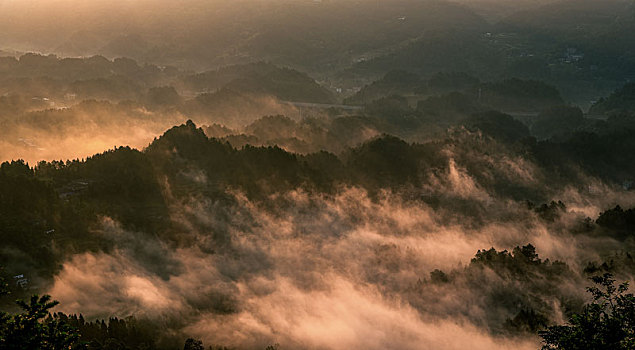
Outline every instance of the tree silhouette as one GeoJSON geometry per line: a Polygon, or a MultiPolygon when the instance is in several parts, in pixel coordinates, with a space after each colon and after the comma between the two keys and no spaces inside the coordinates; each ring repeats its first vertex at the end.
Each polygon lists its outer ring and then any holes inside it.
{"type": "Polygon", "coordinates": [[[184,350],[204,350],[204,347],[202,341],[193,339],[194,338],[188,338],[185,343],[184,348],[184,350]]]}
{"type": "Polygon", "coordinates": [[[574,314],[569,321],[569,325],[563,325],[553,326],[539,333],[543,339],[544,345],[542,350],[570,350],[635,349],[635,297],[631,294],[626,294],[628,287],[627,283],[616,286],[612,275],[607,273],[601,276],[595,276],[590,279],[597,285],[586,290],[593,296],[593,301],[584,307],[583,311],[579,314],[574,314]]]}
{"type": "Polygon", "coordinates": [[[18,301],[17,303],[24,311],[19,314],[11,315],[4,313],[0,313],[0,349],[4,350],[33,349],[50,350],[73,349],[80,349],[81,346],[78,341],[79,337],[78,331],[59,318],[50,315],[49,310],[57,305],[58,301],[52,301],[50,296],[46,295],[41,297],[33,294],[28,303],[24,301],[18,301]]]}

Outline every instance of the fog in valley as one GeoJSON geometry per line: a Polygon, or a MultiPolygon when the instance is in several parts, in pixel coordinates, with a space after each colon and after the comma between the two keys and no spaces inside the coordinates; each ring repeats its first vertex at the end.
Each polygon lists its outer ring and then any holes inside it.
{"type": "Polygon", "coordinates": [[[633,349],[633,288],[616,286],[635,277],[635,50],[635,4],[629,0],[552,0],[530,1],[478,0],[211,0],[150,1],[0,0],[0,240],[0,349],[470,349],[633,349]]]}

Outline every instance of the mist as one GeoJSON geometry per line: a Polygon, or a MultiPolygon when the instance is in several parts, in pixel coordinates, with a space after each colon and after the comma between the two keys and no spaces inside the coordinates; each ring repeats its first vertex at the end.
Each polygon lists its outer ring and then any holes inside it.
{"type": "MultiPolygon", "coordinates": [[[[198,197],[173,198],[166,188],[171,220],[178,228],[172,243],[150,233],[130,232],[110,217],[103,217],[93,233],[114,242],[114,251],[77,254],[65,262],[47,292],[57,297],[62,312],[83,314],[86,318],[132,315],[168,323],[172,332],[201,338],[205,343],[241,348],[260,348],[277,343],[283,348],[420,348],[423,344],[436,349],[483,348],[510,348],[531,349],[539,346],[538,338],[530,335],[508,335],[500,326],[519,311],[519,305],[493,304],[486,298],[508,288],[524,294],[515,279],[486,268],[477,288],[464,271],[478,248],[504,250],[532,243],[541,257],[566,262],[571,271],[579,271],[590,261],[602,261],[605,252],[624,248],[623,243],[608,237],[568,233],[588,215],[596,217],[600,210],[617,202],[635,204],[635,195],[623,196],[605,187],[593,197],[569,188],[555,195],[570,204],[570,209],[554,223],[545,222],[524,206],[489,192],[451,157],[443,172],[433,175],[429,190],[445,197],[446,202],[436,209],[417,201],[403,200],[404,194],[385,191],[373,200],[363,188],[345,187],[328,196],[297,190],[273,194],[263,202],[250,200],[240,191],[227,191],[232,204],[198,197]],[[448,284],[430,282],[430,272],[437,269],[456,275],[448,284]],[[472,202],[482,213],[452,209],[457,200],[472,202]],[[100,302],[95,304],[94,295],[100,295],[100,302]]],[[[586,300],[583,291],[588,283],[580,272],[564,275],[533,303],[546,307],[557,321],[563,319],[562,299],[586,300]]],[[[503,165],[502,171],[529,165],[503,165]]],[[[533,177],[519,181],[536,181],[533,177]]]]}
{"type": "Polygon", "coordinates": [[[631,299],[626,287],[611,290],[611,283],[635,283],[635,50],[635,6],[627,0],[543,0],[539,1],[447,0],[114,0],[0,0],[0,241],[0,347],[70,349],[333,349],[561,349],[563,342],[596,339],[602,346],[632,344],[631,299]],[[625,310],[631,313],[613,322],[621,330],[600,335],[607,319],[625,310]],[[597,304],[615,292],[624,310],[597,304]],[[577,321],[601,315],[588,330],[577,321]],[[600,299],[594,285],[608,290],[600,299]]]}

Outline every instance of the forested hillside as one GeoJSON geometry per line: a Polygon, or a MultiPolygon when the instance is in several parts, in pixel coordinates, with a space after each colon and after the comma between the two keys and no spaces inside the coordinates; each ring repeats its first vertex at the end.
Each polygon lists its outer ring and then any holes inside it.
{"type": "Polygon", "coordinates": [[[0,0],[0,350],[44,349],[269,350],[431,349],[446,350],[631,350],[635,349],[635,107],[634,4],[632,0],[134,0],[90,1],[0,0]]]}

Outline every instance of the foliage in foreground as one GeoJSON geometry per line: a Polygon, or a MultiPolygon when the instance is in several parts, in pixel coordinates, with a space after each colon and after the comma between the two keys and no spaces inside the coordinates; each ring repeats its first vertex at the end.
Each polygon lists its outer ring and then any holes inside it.
{"type": "Polygon", "coordinates": [[[628,293],[628,282],[615,287],[615,280],[612,275],[607,273],[601,276],[596,276],[591,278],[596,285],[587,289],[593,298],[592,302],[584,307],[582,312],[571,317],[568,325],[553,326],[540,333],[544,343],[543,350],[570,350],[635,349],[635,295],[628,293]]]}
{"type": "Polygon", "coordinates": [[[4,350],[21,349],[39,349],[44,350],[75,349],[79,349],[79,335],[78,331],[59,318],[50,314],[49,310],[57,305],[58,301],[52,301],[50,296],[46,295],[41,297],[35,295],[30,298],[29,303],[22,301],[17,301],[18,305],[22,308],[23,312],[15,315],[10,315],[3,313],[0,314],[0,349],[4,350]]]}

